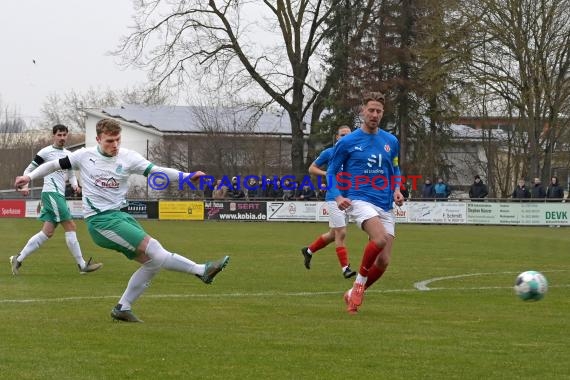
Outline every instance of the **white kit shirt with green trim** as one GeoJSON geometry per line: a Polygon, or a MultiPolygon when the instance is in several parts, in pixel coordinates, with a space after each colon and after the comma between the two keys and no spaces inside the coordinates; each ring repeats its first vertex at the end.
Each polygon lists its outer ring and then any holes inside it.
{"type": "MultiPolygon", "coordinates": [[[[56,192],[65,196],[66,175],[70,178],[75,177],[75,173],[71,170],[58,170],[45,176],[43,185],[42,192],[56,192]]],[[[31,164],[36,167],[45,162],[63,158],[71,154],[71,151],[64,148],[58,148],[51,145],[41,149],[37,154],[44,161],[39,163],[34,160],[31,164]]]]}
{"type": "Polygon", "coordinates": [[[109,210],[118,210],[127,206],[126,195],[129,187],[128,180],[131,174],[147,175],[154,165],[137,152],[121,148],[116,156],[108,156],[101,153],[97,147],[79,149],[68,156],[73,169],[79,169],[82,187],[82,197],[84,218],[109,210]]]}

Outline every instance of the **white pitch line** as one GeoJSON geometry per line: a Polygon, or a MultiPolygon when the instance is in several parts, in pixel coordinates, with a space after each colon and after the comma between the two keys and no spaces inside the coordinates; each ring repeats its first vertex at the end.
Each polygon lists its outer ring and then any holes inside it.
{"type": "MultiPolygon", "coordinates": [[[[210,294],[201,293],[197,294],[147,294],[142,297],[146,298],[154,298],[158,299],[175,298],[236,298],[259,297],[299,297],[331,295],[342,295],[345,291],[325,291],[323,292],[257,292],[253,293],[245,292],[210,294]]],[[[369,289],[366,293],[397,293],[423,291],[464,291],[498,289],[511,289],[512,286],[461,287],[427,287],[430,283],[443,280],[487,275],[506,274],[517,274],[520,272],[490,272],[488,273],[472,273],[449,276],[437,277],[414,283],[414,288],[400,289],[369,289]]],[[[0,304],[19,303],[23,304],[28,303],[41,303],[96,300],[111,298],[109,299],[119,299],[120,295],[102,295],[100,296],[78,296],[51,298],[15,299],[0,299],[0,304]]],[[[570,287],[570,283],[560,285],[549,285],[549,288],[563,288],[570,287]]],[[[569,270],[550,270],[543,273],[556,272],[566,272],[569,270]]]]}
{"type": "MultiPolygon", "coordinates": [[[[231,298],[264,297],[288,297],[334,295],[342,295],[345,291],[329,291],[327,292],[258,292],[254,293],[242,292],[231,293],[209,294],[149,294],[142,296],[145,298],[231,298]]],[[[38,298],[32,299],[0,299],[0,304],[7,303],[44,303],[55,302],[78,301],[93,300],[111,298],[119,299],[121,296],[84,296],[70,297],[48,298],[42,299],[38,298]]],[[[367,292],[374,293],[403,292],[414,292],[418,290],[410,288],[410,289],[376,290],[371,290],[367,292]]]]}
{"type": "MultiPolygon", "coordinates": [[[[449,276],[438,277],[432,278],[418,282],[414,283],[415,288],[420,291],[428,291],[437,289],[441,290],[444,288],[431,288],[427,286],[433,282],[451,279],[464,278],[469,277],[489,275],[506,274],[518,274],[521,272],[515,272],[509,271],[507,272],[498,272],[476,273],[471,273],[449,276]]],[[[551,270],[547,271],[543,271],[544,273],[559,272],[566,272],[569,270],[551,270]]],[[[475,289],[474,287],[469,289],[475,289]]],[[[482,289],[487,289],[485,288],[479,288],[482,289]]],[[[493,286],[489,288],[494,288],[493,286]]],[[[500,286],[496,288],[501,288],[500,286]]]]}

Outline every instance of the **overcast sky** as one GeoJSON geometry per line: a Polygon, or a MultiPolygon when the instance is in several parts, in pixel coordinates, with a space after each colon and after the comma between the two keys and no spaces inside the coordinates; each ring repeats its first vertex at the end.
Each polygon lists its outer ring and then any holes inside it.
{"type": "Polygon", "coordinates": [[[48,95],[55,93],[62,95],[70,91],[85,92],[91,87],[98,89],[122,89],[140,84],[145,81],[145,73],[131,69],[124,71],[118,64],[118,58],[106,54],[116,48],[122,36],[128,34],[134,12],[131,0],[0,0],[0,99],[3,106],[15,111],[26,120],[39,117],[41,106],[48,95]]]}

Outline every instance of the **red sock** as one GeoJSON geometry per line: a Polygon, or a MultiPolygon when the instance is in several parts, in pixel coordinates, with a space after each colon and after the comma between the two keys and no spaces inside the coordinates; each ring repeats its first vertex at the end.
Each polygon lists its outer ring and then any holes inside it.
{"type": "Polygon", "coordinates": [[[379,255],[383,248],[378,248],[376,244],[372,241],[369,241],[365,248],[360,268],[359,269],[359,274],[365,277],[369,276],[368,275],[368,268],[372,267],[375,261],[377,256],[379,255]]]}
{"type": "Polygon", "coordinates": [[[378,279],[382,277],[387,268],[380,268],[375,264],[369,267],[367,280],[365,285],[365,289],[369,288],[371,285],[375,283],[378,279]]]}
{"type": "Polygon", "coordinates": [[[329,244],[321,237],[323,236],[319,236],[309,247],[309,248],[312,254],[323,248],[327,246],[329,244]]]}
{"type": "Polygon", "coordinates": [[[348,253],[346,247],[336,247],[336,252],[341,268],[348,266],[348,253]]]}

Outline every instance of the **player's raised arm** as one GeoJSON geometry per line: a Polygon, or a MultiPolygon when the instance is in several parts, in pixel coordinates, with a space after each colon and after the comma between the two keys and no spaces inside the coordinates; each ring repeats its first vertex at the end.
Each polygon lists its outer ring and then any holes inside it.
{"type": "Polygon", "coordinates": [[[189,177],[191,181],[195,181],[202,177],[206,175],[204,172],[200,171],[190,172],[191,173],[182,172],[179,170],[171,168],[153,165],[148,173],[153,173],[157,172],[164,173],[170,180],[175,181],[179,181],[181,172],[184,179],[189,177]]]}
{"type": "Polygon", "coordinates": [[[42,178],[49,174],[61,169],[68,169],[72,167],[69,161],[68,156],[59,160],[55,160],[47,162],[41,165],[32,171],[25,175],[16,177],[15,184],[16,189],[20,190],[26,186],[30,182],[35,179],[42,178]]]}

